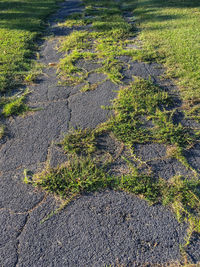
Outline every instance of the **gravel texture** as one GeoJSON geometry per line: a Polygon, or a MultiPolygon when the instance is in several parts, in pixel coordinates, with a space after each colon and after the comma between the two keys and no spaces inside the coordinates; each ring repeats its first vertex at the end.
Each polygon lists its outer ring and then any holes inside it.
{"type": "Polygon", "coordinates": [[[42,224],[39,222],[44,218],[46,211],[52,209],[53,203],[49,200],[32,213],[19,239],[20,243],[19,251],[20,255],[19,266],[103,266],[119,262],[127,265],[133,263],[141,264],[148,263],[163,263],[167,261],[173,261],[177,260],[179,253],[179,243],[183,242],[185,231],[185,226],[179,224],[170,211],[158,205],[149,207],[146,202],[122,192],[105,191],[107,192],[98,193],[84,196],[74,201],[63,211],[59,214],[54,216],[42,224]]]}

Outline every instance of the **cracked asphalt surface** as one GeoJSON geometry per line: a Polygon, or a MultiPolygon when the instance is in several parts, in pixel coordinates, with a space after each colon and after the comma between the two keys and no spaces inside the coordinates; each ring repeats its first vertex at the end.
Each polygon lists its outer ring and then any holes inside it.
{"type": "MultiPolygon", "coordinates": [[[[64,19],[70,14],[82,11],[81,2],[76,0],[72,0],[62,3],[59,10],[50,19],[50,26],[46,34],[54,37],[46,40],[42,45],[40,63],[46,64],[38,83],[30,87],[31,92],[27,100],[29,106],[38,110],[30,112],[24,117],[13,117],[6,121],[7,134],[0,146],[0,265],[6,267],[23,266],[101,266],[123,264],[127,266],[141,266],[145,264],[155,265],[179,261],[181,256],[179,245],[183,243],[186,235],[186,225],[178,223],[171,211],[159,205],[150,206],[143,200],[124,192],[108,191],[85,195],[73,201],[63,210],[46,221],[41,223],[46,216],[60,204],[53,196],[48,195],[39,189],[23,183],[23,173],[25,168],[34,172],[43,169],[47,159],[52,167],[66,160],[65,156],[61,150],[55,145],[71,127],[93,128],[108,119],[109,112],[100,107],[109,105],[111,100],[115,97],[118,86],[108,80],[98,86],[96,90],[83,93],[79,91],[82,86],[59,86],[55,68],[47,65],[52,62],[57,63],[62,55],[56,50],[60,37],[69,34],[70,30],[58,26],[56,21],[64,19]]],[[[135,146],[136,152],[142,159],[150,161],[156,173],[168,180],[177,170],[181,173],[188,175],[187,171],[175,160],[162,160],[157,157],[165,157],[166,151],[164,145],[152,144],[135,146]]],[[[154,81],[173,90],[174,86],[168,81],[160,81],[159,77],[162,72],[161,67],[154,63],[150,64],[131,62],[129,57],[123,57],[124,62],[129,61],[131,67],[123,73],[125,83],[130,81],[133,75],[147,78],[151,77],[154,81]]],[[[189,259],[194,263],[200,262],[200,236],[194,233],[187,251],[189,259]]],[[[199,171],[200,163],[200,147],[197,145],[188,152],[187,157],[191,165],[199,171]]],[[[89,77],[90,82],[104,79],[100,74],[95,74],[96,76],[89,77]]]]}

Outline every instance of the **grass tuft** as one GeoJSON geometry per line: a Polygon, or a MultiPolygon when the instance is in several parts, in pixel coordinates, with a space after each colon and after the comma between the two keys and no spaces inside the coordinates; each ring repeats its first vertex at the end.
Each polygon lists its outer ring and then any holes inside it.
{"type": "Polygon", "coordinates": [[[4,125],[1,125],[0,123],[0,139],[4,136],[5,130],[5,129],[4,125]]]}
{"type": "Polygon", "coordinates": [[[78,194],[95,191],[106,188],[110,187],[113,182],[113,177],[106,174],[101,167],[96,164],[94,160],[92,160],[88,155],[86,158],[73,155],[70,160],[63,166],[45,171],[33,177],[34,183],[36,185],[38,185],[44,189],[50,192],[55,193],[62,197],[70,197],[71,195],[78,194]]]}
{"type": "Polygon", "coordinates": [[[116,115],[112,117],[108,123],[108,126],[119,139],[127,144],[132,145],[135,143],[141,143],[154,142],[165,143],[178,146],[179,147],[185,147],[196,141],[196,136],[188,132],[188,129],[184,128],[181,124],[177,125],[173,124],[172,119],[173,111],[165,111],[164,108],[168,108],[172,101],[168,94],[150,81],[139,79],[130,86],[124,89],[119,91],[118,98],[113,101],[113,109],[116,115]],[[151,123],[152,127],[146,127],[146,123],[151,123]]]}
{"type": "Polygon", "coordinates": [[[80,129],[76,130],[75,130],[71,133],[67,134],[62,142],[63,148],[67,153],[78,154],[89,153],[89,154],[95,151],[96,149],[96,136],[95,131],[89,130],[91,129],[87,129],[83,130],[80,129]]]}
{"type": "Polygon", "coordinates": [[[8,100],[8,104],[7,102],[3,107],[2,114],[6,117],[8,117],[12,115],[19,115],[24,113],[29,110],[29,107],[24,103],[25,97],[25,95],[21,95],[23,96],[17,97],[13,100],[13,99],[8,100]]]}

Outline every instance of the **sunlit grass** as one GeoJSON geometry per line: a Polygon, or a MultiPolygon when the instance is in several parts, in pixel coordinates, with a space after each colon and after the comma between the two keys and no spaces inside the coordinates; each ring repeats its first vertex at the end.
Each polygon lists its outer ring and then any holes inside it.
{"type": "MultiPolygon", "coordinates": [[[[12,90],[20,86],[24,83],[34,79],[33,74],[30,74],[30,71],[34,65],[33,61],[37,47],[36,39],[40,36],[45,29],[46,24],[45,21],[49,14],[56,9],[58,0],[47,0],[43,1],[37,0],[34,1],[30,0],[22,1],[24,0],[8,0],[10,1],[1,0],[0,3],[0,97],[7,96],[12,93],[12,90]]],[[[9,100],[5,101],[5,105],[0,115],[8,116],[22,112],[24,112],[28,108],[23,103],[24,97],[13,99],[9,98],[9,100]]],[[[0,99],[1,104],[3,105],[0,99]]]]}
{"type": "Polygon", "coordinates": [[[200,83],[200,22],[199,18],[200,14],[200,6],[199,1],[194,0],[188,1],[189,0],[184,1],[180,0],[174,1],[169,0],[165,1],[151,0],[137,0],[137,7],[134,12],[138,20],[138,25],[141,30],[138,37],[143,43],[143,49],[141,52],[141,59],[148,60],[156,60],[164,64],[167,75],[171,78],[179,78],[174,80],[181,90],[181,96],[187,104],[184,108],[187,108],[187,113],[199,119],[200,83]]]}

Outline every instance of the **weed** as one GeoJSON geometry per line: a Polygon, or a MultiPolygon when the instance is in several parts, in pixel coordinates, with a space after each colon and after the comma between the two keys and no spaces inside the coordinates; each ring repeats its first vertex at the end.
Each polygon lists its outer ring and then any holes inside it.
{"type": "Polygon", "coordinates": [[[19,97],[15,97],[14,99],[11,98],[3,107],[2,114],[6,117],[8,117],[12,115],[17,115],[22,114],[30,109],[28,107],[24,102],[26,94],[25,92],[25,94],[19,97]]]}
{"type": "Polygon", "coordinates": [[[25,82],[30,84],[36,81],[38,74],[36,73],[29,73],[25,78],[25,82]]]}
{"type": "Polygon", "coordinates": [[[139,174],[138,170],[135,167],[130,174],[125,176],[120,177],[119,188],[134,194],[144,197],[144,198],[152,203],[154,202],[158,202],[160,195],[159,184],[157,181],[155,177],[149,175],[143,174],[139,174]]]}
{"type": "Polygon", "coordinates": [[[87,129],[83,130],[80,129],[76,130],[75,130],[71,133],[67,134],[62,142],[63,147],[66,152],[74,154],[74,153],[78,154],[83,153],[91,153],[95,151],[96,149],[96,136],[95,131],[89,130],[91,129],[87,129]]]}
{"type": "Polygon", "coordinates": [[[153,115],[160,104],[167,104],[169,99],[168,95],[164,92],[160,91],[158,87],[152,84],[150,81],[139,80],[130,86],[119,91],[118,97],[113,102],[113,109],[115,112],[115,116],[111,118],[108,123],[108,127],[110,127],[115,135],[122,141],[128,144],[133,145],[135,142],[142,143],[151,141],[153,138],[152,130],[144,127],[144,116],[146,116],[148,120],[152,120],[151,116],[153,115]]]}
{"type": "Polygon", "coordinates": [[[87,81],[86,80],[86,84],[82,87],[80,91],[83,92],[92,91],[90,90],[95,90],[98,86],[98,85],[102,83],[94,83],[92,84],[87,81]]]}
{"type": "Polygon", "coordinates": [[[31,184],[32,183],[32,179],[33,173],[26,169],[24,169],[24,183],[29,184],[31,184]]]}
{"type": "Polygon", "coordinates": [[[29,71],[27,75],[26,74],[24,79],[26,83],[31,84],[35,82],[36,82],[37,79],[40,74],[42,74],[42,69],[43,65],[41,64],[36,63],[32,64],[32,68],[31,71],[29,71]]]}
{"type": "Polygon", "coordinates": [[[50,192],[55,193],[62,197],[69,197],[74,194],[79,194],[85,192],[89,192],[107,188],[112,186],[113,181],[113,177],[106,174],[101,167],[96,164],[94,160],[93,160],[88,156],[87,158],[72,156],[70,160],[64,165],[55,169],[51,169],[43,172],[33,177],[34,184],[39,186],[45,189],[50,192]]]}
{"type": "Polygon", "coordinates": [[[66,57],[61,60],[59,66],[60,70],[62,69],[60,76],[61,76],[63,81],[68,84],[76,84],[84,81],[85,79],[88,75],[87,71],[81,68],[74,65],[78,60],[83,59],[91,60],[95,58],[95,56],[93,53],[89,52],[80,52],[76,49],[77,50],[72,50],[74,51],[66,56],[66,57]]]}
{"type": "Polygon", "coordinates": [[[172,118],[173,112],[164,112],[158,109],[157,108],[155,115],[151,116],[153,123],[157,126],[153,129],[155,137],[156,138],[162,142],[165,143],[177,145],[183,147],[191,145],[195,140],[195,136],[190,132],[188,128],[183,127],[180,123],[176,125],[172,122],[172,118]]]}
{"type": "Polygon", "coordinates": [[[67,19],[64,23],[60,23],[57,25],[61,26],[70,27],[70,28],[76,26],[76,27],[78,26],[82,26],[86,25],[86,21],[83,18],[83,17],[82,13],[74,13],[70,15],[69,15],[67,19]]]}
{"type": "Polygon", "coordinates": [[[0,139],[4,136],[5,130],[5,126],[0,124],[0,139]]]}
{"type": "Polygon", "coordinates": [[[172,207],[179,221],[183,220],[187,219],[186,220],[190,225],[193,229],[193,231],[200,232],[200,189],[200,181],[198,180],[193,179],[189,180],[181,176],[176,176],[171,179],[169,183],[163,181],[163,185],[161,186],[162,190],[162,202],[165,206],[166,205],[170,204],[172,207]]]}
{"type": "Polygon", "coordinates": [[[74,31],[62,41],[60,49],[62,51],[69,52],[71,50],[75,49],[80,50],[87,49],[91,47],[90,41],[88,39],[89,35],[87,31],[74,31]]]}

